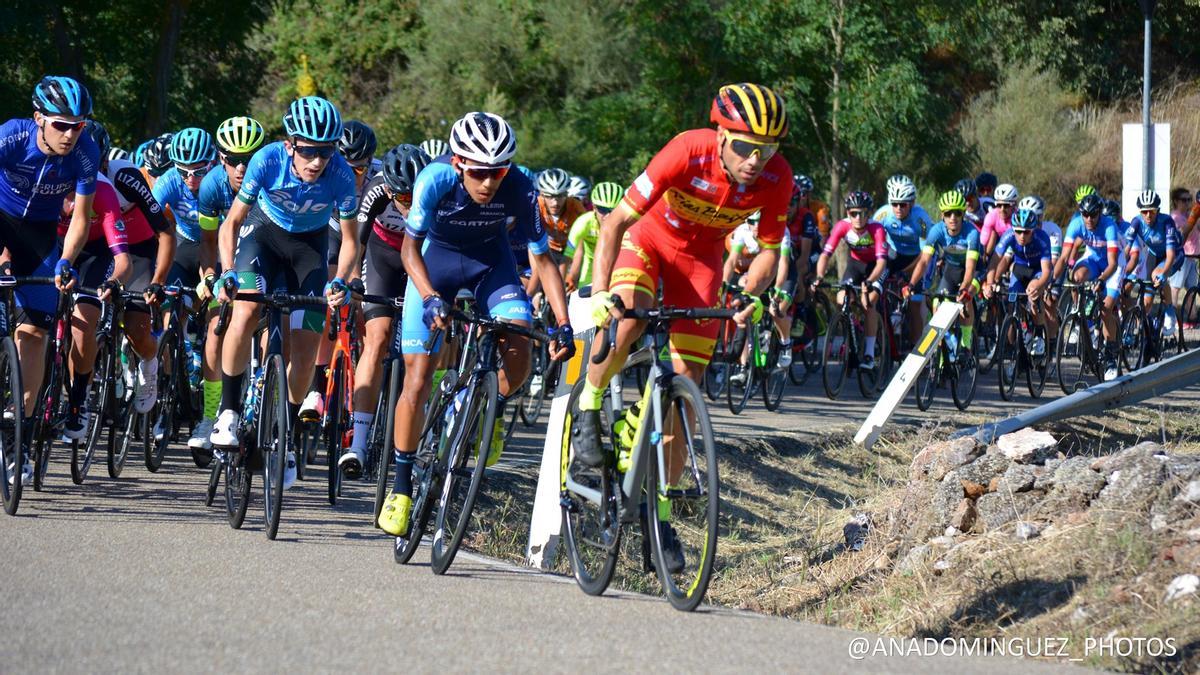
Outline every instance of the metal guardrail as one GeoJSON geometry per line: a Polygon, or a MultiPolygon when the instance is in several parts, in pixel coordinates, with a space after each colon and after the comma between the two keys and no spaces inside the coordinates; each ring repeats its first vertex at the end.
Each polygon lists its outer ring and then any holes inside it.
{"type": "Polygon", "coordinates": [[[981,443],[989,444],[1002,435],[1036,424],[1092,414],[1141,402],[1200,382],[1200,349],[1194,349],[1109,381],[1088,388],[1011,417],[951,434],[952,438],[975,436],[981,443]]]}

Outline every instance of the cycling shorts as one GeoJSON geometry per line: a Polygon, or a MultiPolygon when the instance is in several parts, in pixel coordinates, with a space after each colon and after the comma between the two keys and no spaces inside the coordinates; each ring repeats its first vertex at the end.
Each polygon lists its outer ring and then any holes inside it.
{"type": "MultiPolygon", "coordinates": [[[[1107,260],[1095,255],[1088,255],[1076,261],[1072,267],[1072,276],[1075,269],[1082,267],[1087,269],[1089,273],[1087,277],[1088,280],[1095,280],[1102,274],[1107,267],[1107,260]]],[[[1118,271],[1111,275],[1106,282],[1106,296],[1114,299],[1120,297],[1123,274],[1120,274],[1121,260],[1118,264],[1118,271]]]]}
{"type": "MultiPolygon", "coordinates": [[[[329,276],[326,261],[328,238],[325,228],[303,233],[287,231],[277,225],[255,203],[241,228],[234,265],[242,289],[256,289],[264,294],[281,288],[290,293],[317,297],[322,295],[329,276]]],[[[320,332],[324,330],[326,312],[322,309],[307,308],[300,312],[292,312],[292,328],[320,332]]]]}
{"type": "MultiPolygon", "coordinates": [[[[698,246],[699,241],[687,241],[661,235],[661,227],[646,219],[635,224],[625,235],[612,273],[610,291],[632,290],[655,300],[661,287],[662,305],[683,308],[708,308],[717,306],[722,273],[722,242],[718,240],[715,246],[698,246]]],[[[720,324],[718,320],[708,319],[696,321],[674,321],[671,326],[669,346],[672,358],[706,365],[711,358],[720,324]]]]}
{"type": "Polygon", "coordinates": [[[336,266],[338,261],[342,239],[342,233],[340,227],[335,228],[330,226],[328,236],[328,248],[326,256],[326,261],[329,266],[336,266]]]}
{"type": "Polygon", "coordinates": [[[910,271],[909,268],[920,256],[920,254],[911,255],[897,254],[895,258],[889,258],[887,266],[887,273],[890,275],[900,274],[902,273],[906,275],[910,271]]]}
{"type": "MultiPolygon", "coordinates": [[[[1151,251],[1142,250],[1146,253],[1146,266],[1145,268],[1147,275],[1161,262],[1155,254],[1151,251]]],[[[1167,271],[1165,276],[1169,277],[1177,273],[1183,266],[1183,264],[1186,259],[1184,255],[1180,253],[1175,258],[1171,267],[1167,271]]],[[[1152,289],[1147,289],[1146,293],[1152,293],[1152,289]]]]}
{"type": "MultiPolygon", "coordinates": [[[[842,284],[850,283],[859,286],[868,279],[874,268],[875,262],[873,261],[869,263],[851,258],[849,258],[841,279],[842,284]]],[[[888,275],[888,270],[885,268],[883,275],[872,285],[881,290],[882,286],[888,275]]]]}
{"type": "MultiPolygon", "coordinates": [[[[943,268],[938,285],[937,284],[936,293],[951,295],[957,295],[961,287],[965,273],[965,268],[960,266],[946,264],[943,268]]],[[[971,291],[974,291],[974,284],[971,291]]]]}
{"type": "MultiPolygon", "coordinates": [[[[101,241],[101,245],[90,249],[86,246],[77,259],[77,266],[80,276],[79,284],[86,287],[96,288],[111,278],[114,268],[114,256],[101,241]]],[[[157,259],[157,239],[150,239],[131,246],[127,253],[130,257],[132,272],[124,289],[131,291],[141,291],[147,288],[152,281],[157,259]]],[[[127,312],[149,313],[149,307],[142,298],[126,302],[125,308],[127,312]]],[[[75,300],[79,304],[86,304],[100,307],[100,300],[94,295],[80,293],[75,300]]]]}
{"type": "MultiPolygon", "coordinates": [[[[55,266],[61,255],[57,237],[57,221],[38,222],[19,219],[0,211],[0,248],[6,249],[10,257],[9,273],[15,276],[53,276],[55,266]]],[[[22,287],[16,290],[15,295],[17,311],[16,318],[18,322],[46,329],[52,327],[57,310],[58,292],[52,285],[22,287]]]]}
{"type": "Polygon", "coordinates": [[[1014,263],[1010,269],[1009,292],[1024,292],[1031,281],[1040,278],[1042,270],[1014,263]]]}
{"type": "MultiPolygon", "coordinates": [[[[401,260],[401,253],[373,233],[368,240],[364,261],[363,281],[368,294],[390,297],[396,297],[405,293],[408,277],[401,260]]],[[[394,318],[394,310],[393,306],[367,303],[364,308],[364,316],[366,321],[381,317],[394,318]]]]}
{"type": "MultiPolygon", "coordinates": [[[[422,254],[434,292],[449,305],[457,297],[459,290],[468,289],[493,318],[506,321],[531,323],[532,312],[529,300],[518,278],[510,248],[498,246],[472,250],[453,249],[426,239],[422,254]]],[[[431,333],[423,319],[423,299],[410,279],[406,284],[402,317],[402,351],[406,354],[437,353],[441,341],[428,351],[424,347],[431,333]]]]}

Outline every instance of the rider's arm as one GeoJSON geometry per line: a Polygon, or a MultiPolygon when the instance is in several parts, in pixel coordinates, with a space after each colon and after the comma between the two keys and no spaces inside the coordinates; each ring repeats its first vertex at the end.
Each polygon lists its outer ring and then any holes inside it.
{"type": "Polygon", "coordinates": [[[724,262],[721,280],[726,284],[730,282],[735,272],[737,260],[741,250],[741,245],[735,241],[732,244],[724,262]]]}
{"type": "MultiPolygon", "coordinates": [[[[177,241],[174,231],[169,229],[155,232],[157,240],[157,253],[154,272],[151,282],[161,285],[166,284],[177,246],[177,241]]],[[[211,269],[202,269],[201,274],[202,278],[211,273],[211,269]]],[[[203,232],[204,236],[210,236],[215,240],[215,232],[203,232]]]]}
{"type": "Polygon", "coordinates": [[[234,260],[238,233],[251,208],[251,203],[242,200],[240,193],[226,214],[218,232],[219,254],[222,269],[229,271],[234,270],[234,260]]]}
{"type": "Polygon", "coordinates": [[[622,239],[628,229],[637,221],[640,216],[627,201],[623,201],[601,221],[594,256],[592,281],[593,291],[607,291],[622,239]]]}
{"type": "Polygon", "coordinates": [[[925,271],[932,259],[933,255],[933,246],[926,245],[914,267],[907,284],[911,287],[916,287],[924,275],[925,271]]]}
{"type": "Polygon", "coordinates": [[[782,288],[787,281],[790,271],[792,255],[790,250],[791,244],[785,241],[785,245],[780,253],[774,284],[774,288],[782,288]]]}
{"type": "Polygon", "coordinates": [[[754,258],[745,277],[745,292],[750,295],[759,295],[764,292],[773,279],[775,269],[779,259],[779,247],[768,248],[764,247],[754,258]]]}
{"type": "Polygon", "coordinates": [[[577,288],[580,278],[582,268],[582,264],[585,253],[583,247],[575,247],[571,256],[571,262],[568,274],[567,282],[572,289],[577,288]]]}
{"type": "Polygon", "coordinates": [[[344,280],[358,277],[358,272],[361,268],[360,261],[361,248],[358,236],[358,223],[353,216],[348,217],[344,215],[339,219],[342,239],[338,257],[336,276],[344,280]]]}

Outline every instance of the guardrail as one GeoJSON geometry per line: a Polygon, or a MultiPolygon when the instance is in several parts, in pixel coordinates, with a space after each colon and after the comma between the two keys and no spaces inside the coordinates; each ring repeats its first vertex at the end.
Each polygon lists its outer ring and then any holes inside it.
{"type": "Polygon", "coordinates": [[[1200,349],[1194,349],[1109,381],[1085,389],[1006,419],[955,432],[951,438],[973,436],[984,444],[993,442],[999,436],[1036,424],[1092,414],[1141,402],[1200,382],[1200,349]]]}

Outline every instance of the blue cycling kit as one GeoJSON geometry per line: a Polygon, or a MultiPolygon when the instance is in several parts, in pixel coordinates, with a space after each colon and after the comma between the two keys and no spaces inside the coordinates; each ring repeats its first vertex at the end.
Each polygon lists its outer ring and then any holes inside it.
{"type": "Polygon", "coordinates": [[[1175,253],[1174,265],[1168,273],[1174,272],[1181,267],[1184,258],[1181,254],[1180,234],[1173,220],[1169,215],[1158,213],[1154,223],[1149,225],[1140,214],[1135,216],[1125,232],[1125,239],[1133,250],[1147,249],[1154,256],[1156,263],[1165,260],[1166,253],[1169,249],[1175,253]]]}
{"type": "Polygon", "coordinates": [[[202,220],[202,229],[215,229],[219,224],[205,228],[203,220],[211,219],[220,219],[230,208],[236,195],[229,182],[227,170],[220,167],[209,172],[204,178],[199,189],[198,202],[199,215],[202,220]]]}
{"type": "Polygon", "coordinates": [[[921,242],[934,224],[925,210],[919,204],[913,204],[907,217],[903,219],[897,218],[893,209],[890,205],[885,205],[876,211],[874,219],[882,224],[888,235],[889,250],[895,251],[898,256],[915,256],[920,254],[922,247],[921,242]]]}
{"type": "Polygon", "coordinates": [[[960,226],[959,232],[955,235],[950,234],[944,222],[939,222],[930,229],[923,248],[923,252],[934,256],[941,255],[947,264],[964,268],[968,257],[977,260],[980,255],[979,232],[972,226],[965,223],[960,226]]]}
{"type": "Polygon", "coordinates": [[[99,149],[89,134],[81,134],[74,148],[65,156],[46,155],[37,145],[39,129],[33,119],[11,119],[0,126],[0,212],[27,222],[52,223],[51,229],[56,228],[65,196],[72,191],[81,196],[93,195],[99,164],[99,149]]]}
{"type": "Polygon", "coordinates": [[[157,180],[153,187],[153,195],[160,204],[169,207],[174,215],[176,224],[176,232],[184,239],[194,242],[201,240],[201,230],[199,220],[198,198],[186,184],[176,168],[172,167],[157,180]]]}
{"type": "MultiPolygon", "coordinates": [[[[1072,269],[1083,267],[1088,270],[1088,279],[1097,280],[1108,267],[1108,250],[1116,250],[1118,254],[1117,266],[1119,270],[1124,261],[1124,252],[1121,250],[1118,225],[1110,216],[1102,216],[1094,230],[1088,230],[1081,216],[1077,213],[1068,226],[1063,242],[1065,246],[1079,240],[1087,246],[1086,254],[1075,262],[1072,269]]],[[[1106,296],[1113,298],[1120,296],[1122,274],[1112,273],[1106,281],[1106,296]]]]}
{"type": "Polygon", "coordinates": [[[287,232],[306,233],[325,227],[335,208],[340,218],[352,220],[356,217],[357,199],[354,172],[339,154],[334,154],[317,180],[311,183],[305,182],[293,171],[291,159],[282,140],[265,146],[255,153],[248,166],[238,197],[243,203],[258,205],[271,221],[287,232]]]}
{"type": "MultiPolygon", "coordinates": [[[[548,237],[541,222],[533,183],[520,171],[509,171],[489,203],[480,205],[470,197],[447,158],[441,158],[422,170],[414,186],[413,205],[407,220],[406,236],[424,240],[422,254],[427,273],[436,293],[447,301],[453,300],[460,289],[469,289],[492,317],[510,321],[530,321],[532,313],[523,287],[519,281],[510,241],[525,240],[535,255],[545,255],[549,249],[548,237]],[[514,224],[512,232],[507,231],[510,218],[514,224]]],[[[430,333],[422,317],[422,300],[411,278],[406,287],[402,326],[403,353],[427,353],[423,346],[430,333]]]]}
{"type": "Polygon", "coordinates": [[[1053,253],[1053,246],[1049,235],[1043,230],[1035,230],[1031,240],[1028,244],[1021,244],[1018,240],[1014,230],[1010,229],[999,238],[995,251],[996,255],[1008,257],[1012,259],[1014,265],[1031,268],[1040,272],[1042,261],[1051,262],[1053,253]]]}

